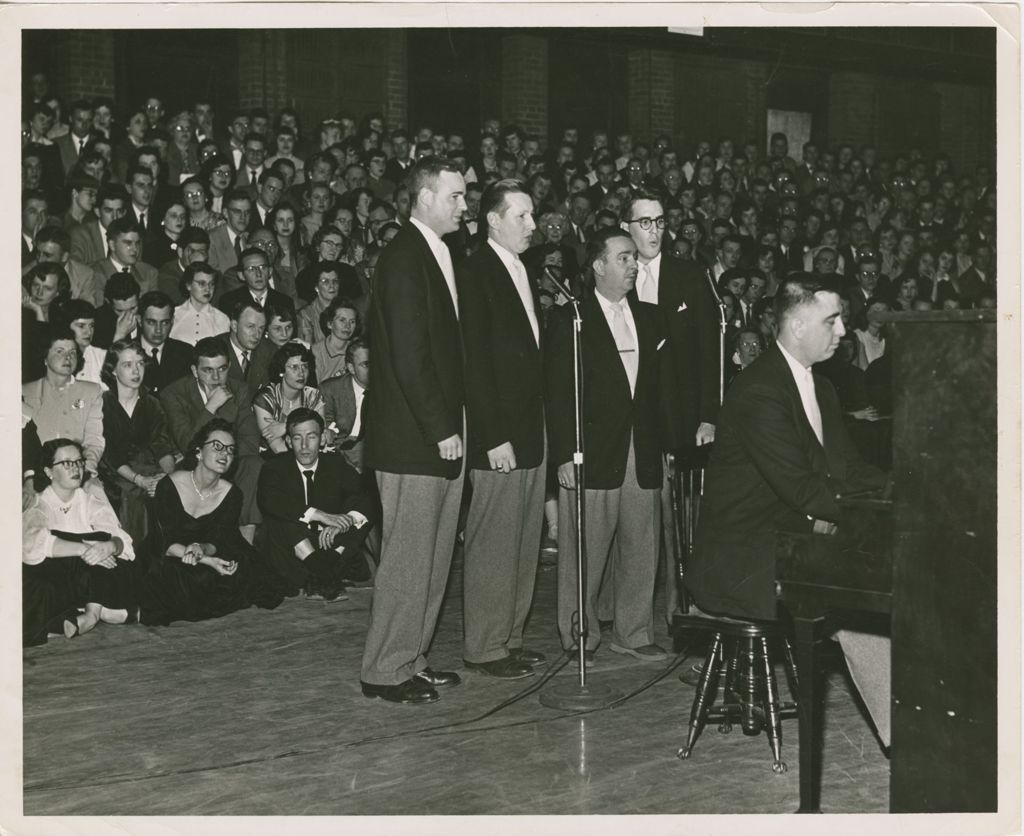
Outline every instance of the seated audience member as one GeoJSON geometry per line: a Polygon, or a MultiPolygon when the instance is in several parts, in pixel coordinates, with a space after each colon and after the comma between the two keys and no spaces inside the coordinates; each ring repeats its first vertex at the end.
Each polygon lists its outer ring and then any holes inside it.
{"type": "Polygon", "coordinates": [[[139,322],[138,311],[138,303],[140,295],[139,285],[131,275],[118,273],[113,275],[104,287],[105,304],[96,311],[96,325],[93,343],[104,350],[114,342],[123,339],[137,339],[139,322]]]}
{"type": "Polygon", "coordinates": [[[884,324],[878,320],[878,314],[888,312],[890,308],[889,304],[882,298],[873,298],[867,301],[864,313],[864,323],[854,331],[857,341],[857,350],[854,362],[858,368],[866,371],[870,364],[885,354],[886,346],[886,341],[885,337],[887,329],[884,324]]]}
{"type": "Polygon", "coordinates": [[[185,206],[180,200],[174,199],[164,209],[160,225],[152,229],[146,236],[143,251],[148,263],[154,265],[163,265],[175,257],[179,238],[187,227],[185,206]]]}
{"type": "MultiPolygon", "coordinates": [[[[305,264],[305,257],[303,253],[297,229],[297,217],[294,207],[287,202],[278,203],[268,214],[266,227],[275,235],[278,255],[273,261],[277,278],[281,279],[276,284],[277,289],[292,297],[295,297],[296,277],[305,264]]],[[[251,238],[250,245],[257,245],[251,238]]]]}
{"type": "Polygon", "coordinates": [[[102,398],[102,390],[98,384],[77,380],[74,375],[81,367],[81,360],[73,332],[66,328],[53,328],[43,346],[45,359],[45,376],[21,386],[23,415],[35,422],[40,441],[44,443],[55,438],[69,438],[83,447],[88,476],[96,476],[104,448],[102,398]]]}
{"type": "Polygon", "coordinates": [[[313,237],[312,245],[313,261],[302,269],[296,278],[296,290],[299,300],[308,303],[317,299],[316,284],[319,277],[319,263],[326,262],[337,267],[341,295],[351,296],[358,295],[362,292],[355,268],[338,260],[345,248],[345,237],[335,227],[328,225],[320,228],[313,237]]]}
{"type": "Polygon", "coordinates": [[[892,310],[908,311],[912,310],[913,303],[919,296],[917,278],[912,275],[908,275],[899,278],[898,280],[893,282],[894,295],[892,299],[892,310]]]}
{"type": "Polygon", "coordinates": [[[261,463],[259,455],[259,433],[252,410],[251,397],[245,384],[230,376],[228,355],[232,352],[221,339],[211,337],[200,340],[193,349],[191,374],[172,383],[160,392],[160,398],[177,453],[182,454],[191,449],[190,444],[197,432],[214,417],[223,418],[232,426],[237,450],[237,468],[235,479],[244,496],[240,526],[247,540],[251,540],[260,519],[255,500],[255,489],[261,463]]]}
{"type": "Polygon", "coordinates": [[[72,299],[62,306],[60,313],[60,327],[68,326],[75,337],[75,341],[82,361],[82,366],[76,374],[76,379],[98,384],[105,390],[106,386],[101,379],[102,368],[106,358],[106,351],[92,345],[95,327],[95,310],[92,305],[83,300],[72,299]]]}
{"type": "Polygon", "coordinates": [[[74,299],[83,299],[95,306],[101,305],[103,301],[102,287],[98,282],[92,269],[70,257],[70,236],[61,228],[53,226],[45,226],[36,234],[34,256],[29,268],[37,264],[48,263],[57,264],[64,268],[70,283],[70,297],[74,299]]]}
{"type": "Polygon", "coordinates": [[[44,193],[38,189],[24,190],[22,200],[21,233],[21,263],[24,268],[32,259],[32,252],[34,248],[35,237],[48,221],[48,215],[49,203],[44,193]]]}
{"type": "Polygon", "coordinates": [[[321,313],[319,319],[320,331],[326,337],[313,344],[312,351],[315,361],[315,373],[320,384],[345,372],[345,354],[349,341],[361,333],[361,317],[353,302],[346,298],[335,298],[321,313]]]}
{"type": "Polygon", "coordinates": [[[109,184],[101,188],[98,196],[97,217],[93,220],[87,220],[70,230],[70,258],[91,268],[107,256],[109,247],[107,230],[114,221],[124,216],[127,210],[128,198],[122,185],[117,184],[109,184]]]}
{"type": "Polygon", "coordinates": [[[192,228],[207,232],[226,223],[225,217],[221,214],[210,209],[207,188],[199,177],[193,177],[185,180],[181,185],[182,200],[186,210],[188,228],[192,228]]]}
{"type": "MultiPolygon", "coordinates": [[[[251,246],[242,253],[240,275],[244,285],[220,295],[217,305],[222,311],[229,314],[241,302],[247,300],[253,302],[262,307],[269,303],[279,306],[294,306],[294,301],[287,295],[270,287],[270,280],[272,272],[271,262],[266,252],[259,247],[251,246]]],[[[259,230],[254,236],[264,232],[273,241],[273,233],[268,230],[259,230]]]]}
{"type": "Polygon", "coordinates": [[[229,359],[229,377],[245,385],[250,398],[268,381],[269,367],[275,353],[274,346],[264,339],[266,328],[266,315],[264,309],[251,300],[243,298],[233,309],[229,318],[228,331],[214,338],[223,345],[229,359]]]}
{"type": "Polygon", "coordinates": [[[60,264],[43,262],[33,267],[23,277],[22,305],[32,316],[36,322],[47,323],[56,318],[62,305],[71,299],[70,281],[64,268],[60,264]]]}
{"type": "Polygon", "coordinates": [[[235,189],[224,195],[224,209],[227,223],[208,230],[210,235],[210,251],[209,262],[217,271],[222,273],[239,264],[241,255],[247,246],[249,224],[252,208],[252,202],[248,194],[243,189],[235,189]]]}
{"type": "MultiPolygon", "coordinates": [[[[296,316],[293,310],[287,307],[278,309],[273,305],[268,305],[265,309],[267,324],[265,339],[278,348],[295,341],[309,349],[309,343],[296,337],[296,316]]],[[[311,368],[310,373],[310,382],[316,379],[311,368]]]]}
{"type": "Polygon", "coordinates": [[[174,257],[162,264],[158,276],[158,288],[176,305],[181,304],[187,296],[183,282],[185,268],[190,264],[197,262],[208,263],[209,247],[209,236],[204,230],[188,226],[181,234],[176,243],[174,257]]]}
{"type": "Polygon", "coordinates": [[[273,579],[259,555],[239,533],[239,521],[243,503],[242,492],[227,479],[235,459],[236,447],[232,424],[215,417],[203,426],[191,441],[184,466],[155,486],[156,530],[150,544],[151,562],[149,572],[138,588],[140,622],[149,625],[166,625],[176,621],[197,621],[219,617],[254,605],[273,610],[283,599],[273,588],[273,579]]]}
{"type": "MultiPolygon", "coordinates": [[[[328,183],[309,183],[303,195],[303,206],[307,207],[300,220],[300,237],[304,246],[310,246],[317,255],[319,246],[316,238],[318,233],[325,228],[325,217],[333,208],[334,193],[328,183]]],[[[340,242],[336,252],[328,256],[331,260],[336,259],[340,251],[340,242]]]]}
{"type": "Polygon", "coordinates": [[[269,382],[263,385],[253,399],[253,409],[263,440],[262,449],[275,453],[285,452],[288,448],[284,440],[286,419],[293,410],[301,407],[312,409],[324,417],[324,399],[319,389],[305,385],[314,362],[310,350],[296,341],[279,348],[271,361],[268,372],[269,382]]]}
{"type": "Polygon", "coordinates": [[[759,357],[764,351],[764,339],[758,326],[745,326],[737,331],[733,343],[733,351],[731,355],[731,362],[726,369],[726,386],[728,387],[737,374],[745,369],[759,357]]]}
{"type": "Polygon", "coordinates": [[[135,280],[142,293],[157,289],[158,273],[155,268],[141,261],[142,243],[142,229],[127,216],[113,221],[107,229],[107,238],[109,245],[109,256],[95,263],[93,268],[97,283],[103,286],[116,274],[126,274],[135,280]]]}
{"type": "Polygon", "coordinates": [[[123,340],[114,343],[107,353],[103,369],[103,381],[108,388],[103,397],[103,423],[105,447],[100,464],[100,473],[109,501],[135,544],[142,544],[149,530],[149,501],[162,477],[174,470],[174,449],[167,427],[165,414],[157,398],[148,392],[144,384],[146,362],[141,347],[136,343],[123,340]]]}
{"type": "Polygon", "coordinates": [[[364,581],[370,574],[361,553],[362,544],[373,525],[372,501],[362,492],[359,475],[338,454],[322,452],[324,420],[314,409],[298,408],[290,414],[286,423],[286,442],[289,449],[265,463],[259,482],[259,503],[264,515],[267,538],[267,555],[287,595],[295,595],[302,588],[309,598],[333,601],[341,599],[345,580],[364,581]]]}
{"type": "MultiPolygon", "coordinates": [[[[249,234],[247,247],[262,250],[266,255],[269,268],[267,287],[284,295],[295,305],[296,297],[294,277],[290,271],[279,269],[282,252],[274,230],[266,227],[260,227],[249,234]]],[[[245,278],[241,273],[240,267],[236,266],[227,270],[224,275],[223,285],[219,290],[220,296],[243,287],[246,283],[245,278]]],[[[219,300],[219,296],[215,300],[215,305],[219,300]]]]}
{"type": "Polygon", "coordinates": [[[193,346],[202,339],[225,333],[229,330],[230,321],[227,315],[212,304],[216,288],[217,274],[210,264],[198,260],[187,265],[182,274],[182,282],[187,295],[184,301],[174,309],[173,324],[170,333],[171,337],[189,345],[193,346]]]}
{"type": "Polygon", "coordinates": [[[57,437],[42,444],[37,482],[41,490],[23,516],[23,646],[46,643],[48,634],[63,634],[69,639],[92,630],[100,621],[115,624],[128,622],[131,599],[131,572],[127,564],[134,559],[133,543],[102,493],[83,489],[86,461],[81,445],[72,439],[57,437]]]}
{"type": "MultiPolygon", "coordinates": [[[[343,267],[354,272],[353,267],[334,261],[321,261],[307,268],[307,272],[313,278],[315,294],[313,301],[299,310],[297,318],[298,336],[311,345],[323,340],[327,337],[320,329],[320,316],[339,295],[340,277],[343,267]]],[[[341,233],[334,232],[335,237],[341,233]]]]}
{"type": "Polygon", "coordinates": [[[188,374],[191,360],[191,348],[187,343],[171,338],[174,308],[170,299],[159,291],[152,291],[143,295],[139,301],[139,343],[146,360],[144,383],[151,395],[157,395],[161,389],[170,383],[188,374]]]}
{"type": "Polygon", "coordinates": [[[355,338],[349,341],[346,351],[345,374],[328,379],[320,386],[324,401],[324,416],[327,427],[325,443],[330,447],[338,449],[357,472],[363,473],[363,443],[362,406],[368,384],[370,363],[368,342],[361,338],[355,338]]]}

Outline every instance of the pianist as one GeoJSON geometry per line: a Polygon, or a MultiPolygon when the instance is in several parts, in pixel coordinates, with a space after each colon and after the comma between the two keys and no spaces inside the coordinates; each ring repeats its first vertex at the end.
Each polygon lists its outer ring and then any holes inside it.
{"type": "MultiPolygon", "coordinates": [[[[844,333],[839,294],[808,274],[798,273],[784,280],[774,298],[779,332],[777,342],[738,376],[725,397],[707,474],[687,584],[697,605],[707,613],[750,619],[776,618],[774,532],[779,529],[833,534],[840,516],[836,495],[880,488],[886,483],[884,472],[862,461],[846,431],[837,395],[828,381],[812,373],[811,367],[833,355],[844,333]]],[[[886,746],[889,742],[889,638],[841,630],[839,638],[853,676],[886,746]]]]}

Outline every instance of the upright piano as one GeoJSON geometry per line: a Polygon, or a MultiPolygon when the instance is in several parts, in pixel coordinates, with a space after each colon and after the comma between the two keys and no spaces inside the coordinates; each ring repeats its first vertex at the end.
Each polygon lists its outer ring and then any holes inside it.
{"type": "Polygon", "coordinates": [[[841,519],[835,536],[778,534],[775,570],[782,602],[794,618],[800,686],[800,812],[819,812],[820,782],[820,705],[813,651],[823,621],[842,623],[844,617],[870,612],[890,621],[892,645],[892,706],[890,812],[995,812],[997,807],[997,538],[996,318],[994,310],[888,314],[887,348],[893,362],[893,462],[891,495],[848,496],[841,501],[841,519]]]}

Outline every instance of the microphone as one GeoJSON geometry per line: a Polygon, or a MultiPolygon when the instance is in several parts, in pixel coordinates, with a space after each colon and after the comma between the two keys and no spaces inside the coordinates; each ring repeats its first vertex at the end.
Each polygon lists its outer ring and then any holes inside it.
{"type": "Polygon", "coordinates": [[[565,285],[561,279],[555,277],[553,273],[550,271],[549,266],[545,265],[543,268],[543,273],[570,302],[576,302],[581,301],[574,296],[574,295],[566,284],[565,285]]]}

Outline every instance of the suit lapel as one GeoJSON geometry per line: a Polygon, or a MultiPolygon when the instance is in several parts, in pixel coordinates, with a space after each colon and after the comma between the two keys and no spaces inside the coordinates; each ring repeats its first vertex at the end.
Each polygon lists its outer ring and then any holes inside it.
{"type": "Polygon", "coordinates": [[[617,385],[623,388],[629,400],[632,400],[628,378],[608,323],[600,303],[596,297],[596,291],[591,291],[585,302],[589,309],[584,320],[584,331],[588,330],[586,322],[589,322],[592,335],[591,345],[597,349],[598,361],[592,365],[597,369],[608,369],[607,373],[617,381],[617,385]]]}
{"type": "Polygon", "coordinates": [[[824,441],[824,452],[827,463],[828,473],[839,480],[844,480],[846,471],[845,460],[843,453],[842,435],[845,431],[841,416],[834,408],[833,395],[825,381],[817,375],[814,374],[815,390],[822,419],[822,429],[824,441]]]}
{"type": "Polygon", "coordinates": [[[457,321],[458,317],[455,306],[447,281],[431,248],[424,236],[416,226],[410,222],[406,227],[413,235],[421,252],[421,258],[426,260],[428,274],[434,283],[439,285],[438,292],[442,292],[445,303],[453,318],[457,321]]]}
{"type": "MultiPolygon", "coordinates": [[[[486,244],[487,258],[497,281],[498,292],[506,298],[502,302],[506,310],[515,311],[512,316],[520,321],[520,327],[528,336],[524,342],[528,342],[534,350],[538,349],[537,341],[533,340],[533,329],[513,277],[502,260],[490,245],[486,244]]],[[[539,300],[531,282],[528,281],[535,312],[539,310],[539,300]]]]}
{"type": "MultiPolygon", "coordinates": [[[[777,364],[784,375],[786,387],[794,406],[794,412],[797,424],[804,434],[812,464],[817,471],[828,473],[828,463],[824,449],[819,442],[807,416],[799,390],[788,363],[779,349],[775,347],[774,352],[777,364]]],[[[824,423],[824,412],[821,408],[821,399],[818,393],[818,384],[815,380],[816,396],[818,400],[819,410],[823,415],[823,435],[827,440],[828,436],[824,423]]]]}

